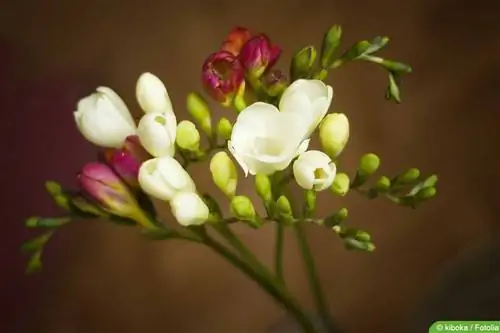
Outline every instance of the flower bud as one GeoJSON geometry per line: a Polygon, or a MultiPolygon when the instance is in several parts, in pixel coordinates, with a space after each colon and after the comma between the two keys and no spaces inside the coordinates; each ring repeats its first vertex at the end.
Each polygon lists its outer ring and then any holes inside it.
{"type": "Polygon", "coordinates": [[[388,177],[384,176],[381,176],[378,180],[375,186],[375,189],[379,192],[384,193],[388,191],[391,187],[392,186],[391,181],[388,177]]]}
{"type": "Polygon", "coordinates": [[[307,46],[294,55],[292,59],[291,70],[291,74],[293,82],[294,81],[301,78],[307,78],[310,74],[316,58],[317,53],[314,46],[307,46]]]}
{"type": "Polygon", "coordinates": [[[197,129],[194,123],[187,120],[183,120],[177,125],[176,142],[178,146],[182,149],[189,151],[195,152],[199,150],[200,144],[200,134],[197,129]]]}
{"type": "Polygon", "coordinates": [[[341,208],[340,210],[328,216],[324,221],[325,226],[329,227],[334,229],[335,233],[339,231],[334,228],[337,226],[341,223],[346,220],[348,216],[348,212],[347,208],[341,208]]]}
{"type": "Polygon", "coordinates": [[[281,53],[281,49],[278,47],[271,44],[270,38],[263,34],[259,34],[248,40],[243,46],[240,53],[239,58],[243,66],[250,75],[255,78],[259,78],[267,69],[272,67],[278,59],[281,53]]]}
{"type": "Polygon", "coordinates": [[[133,216],[137,212],[138,208],[136,201],[126,186],[110,167],[101,163],[87,163],[78,175],[78,181],[81,188],[91,197],[95,200],[106,210],[118,216],[127,217],[133,216]]]}
{"type": "Polygon", "coordinates": [[[268,95],[275,97],[281,95],[284,91],[288,85],[288,81],[286,77],[281,70],[272,70],[265,74],[263,81],[263,85],[268,95]]]}
{"type": "Polygon", "coordinates": [[[436,188],[432,187],[426,187],[419,191],[416,196],[420,200],[427,200],[435,196],[437,192],[436,188]]]}
{"type": "Polygon", "coordinates": [[[307,190],[313,189],[316,191],[321,191],[330,187],[334,179],[336,171],[336,167],[328,155],[320,151],[312,150],[302,153],[293,165],[293,173],[298,185],[307,190]]]}
{"type": "Polygon", "coordinates": [[[155,75],[146,72],[141,75],[138,80],[136,86],[136,97],[140,106],[145,113],[156,113],[173,112],[172,104],[167,91],[162,81],[155,75]]]}
{"type": "Polygon", "coordinates": [[[350,188],[350,180],[348,175],[344,173],[337,173],[332,184],[331,189],[335,194],[342,196],[344,196],[349,192],[350,188]]]}
{"type": "Polygon", "coordinates": [[[235,166],[233,162],[226,152],[220,151],[213,156],[210,162],[210,169],[212,176],[212,178],[217,187],[227,196],[231,198],[235,195],[236,188],[237,184],[237,171],[235,166]]]}
{"type": "Polygon", "coordinates": [[[266,203],[270,202],[272,199],[272,185],[270,179],[267,175],[259,174],[258,173],[255,177],[255,184],[257,193],[260,198],[266,203]]]}
{"type": "Polygon", "coordinates": [[[241,65],[240,61],[231,53],[224,51],[220,51],[210,55],[205,61],[202,68],[202,81],[206,90],[213,98],[224,106],[230,106],[240,86],[244,79],[244,69],[241,65]]]}
{"type": "Polygon", "coordinates": [[[241,27],[234,27],[231,31],[226,38],[222,45],[221,50],[226,51],[234,55],[234,56],[238,56],[244,44],[250,39],[251,35],[250,31],[248,29],[241,27]]]}
{"type": "Polygon", "coordinates": [[[108,150],[105,154],[106,161],[123,180],[130,186],[137,189],[139,185],[138,180],[138,174],[139,168],[142,162],[149,158],[149,154],[144,149],[141,145],[137,136],[129,136],[126,141],[123,148],[121,149],[108,150]]]}
{"type": "Polygon", "coordinates": [[[181,225],[184,226],[200,225],[207,221],[209,217],[210,212],[208,207],[202,199],[197,193],[193,192],[179,192],[171,199],[170,204],[172,214],[181,225]]]}
{"type": "Polygon", "coordinates": [[[321,143],[323,148],[328,155],[333,158],[337,157],[341,153],[345,147],[349,138],[349,123],[348,119],[344,114],[338,113],[334,113],[326,116],[320,125],[319,130],[319,134],[321,143]]]}
{"type": "Polygon", "coordinates": [[[195,185],[192,179],[185,169],[180,164],[177,160],[171,157],[166,156],[164,157],[151,159],[143,163],[140,168],[138,178],[141,188],[145,193],[161,200],[170,200],[179,192],[194,192],[196,189],[195,185]]]}
{"type": "Polygon", "coordinates": [[[293,216],[293,213],[292,208],[290,202],[286,196],[282,195],[281,195],[276,202],[276,206],[279,214],[282,216],[289,217],[293,216]]]}
{"type": "Polygon", "coordinates": [[[187,107],[188,111],[193,118],[201,128],[203,132],[210,136],[212,133],[212,125],[211,114],[210,109],[206,101],[200,94],[196,93],[190,93],[187,98],[187,107]]]}
{"type": "Polygon", "coordinates": [[[305,190],[305,199],[304,216],[306,217],[310,217],[313,215],[316,208],[317,199],[317,195],[315,191],[311,190],[307,190],[306,192],[305,190]]]}
{"type": "Polygon", "coordinates": [[[217,135],[225,140],[230,140],[231,136],[232,129],[232,125],[231,123],[227,118],[223,117],[219,121],[216,129],[217,135]]]}
{"type": "Polygon", "coordinates": [[[404,173],[400,175],[396,178],[396,184],[401,185],[403,185],[411,183],[417,180],[420,176],[420,172],[419,170],[415,168],[411,168],[404,173]]]}
{"type": "Polygon", "coordinates": [[[333,63],[335,59],[334,54],[337,49],[339,45],[342,33],[342,30],[340,26],[335,25],[328,30],[324,36],[322,44],[321,53],[321,64],[322,68],[329,68],[333,63]]]}
{"type": "Polygon", "coordinates": [[[358,172],[365,177],[370,176],[377,171],[380,165],[380,160],[378,156],[372,153],[368,153],[368,154],[363,155],[360,161],[358,172]]]}
{"type": "Polygon", "coordinates": [[[360,58],[366,55],[369,55],[374,53],[386,46],[389,41],[388,37],[377,36],[372,41],[364,40],[356,43],[347,51],[342,55],[342,59],[346,61],[348,60],[352,60],[360,58]]]}
{"type": "Polygon", "coordinates": [[[347,237],[343,239],[345,244],[346,249],[351,250],[355,250],[367,252],[373,252],[375,249],[375,245],[371,242],[363,242],[351,237],[347,237]]]}
{"type": "Polygon", "coordinates": [[[143,116],[139,122],[137,132],[140,142],[149,154],[155,157],[169,156],[173,156],[175,153],[176,128],[177,122],[174,112],[167,112],[165,113],[148,113],[143,116]]]}
{"type": "Polygon", "coordinates": [[[254,222],[251,224],[257,226],[258,222],[255,210],[253,205],[251,201],[248,197],[244,196],[235,196],[231,201],[230,206],[231,212],[238,218],[245,221],[254,222]]]}

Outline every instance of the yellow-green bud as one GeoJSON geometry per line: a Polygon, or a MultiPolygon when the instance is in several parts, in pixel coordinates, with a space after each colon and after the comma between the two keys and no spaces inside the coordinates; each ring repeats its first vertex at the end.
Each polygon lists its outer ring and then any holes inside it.
{"type": "Polygon", "coordinates": [[[348,175],[344,173],[337,173],[332,184],[331,189],[334,193],[341,196],[345,196],[348,192],[350,188],[350,180],[348,175]]]}
{"type": "Polygon", "coordinates": [[[233,197],[235,194],[237,183],[237,171],[235,166],[233,162],[226,152],[220,151],[213,156],[210,162],[210,169],[212,176],[212,178],[217,187],[228,197],[233,197]]]}
{"type": "Polygon", "coordinates": [[[333,64],[334,60],[334,54],[336,50],[339,45],[342,33],[342,30],[340,26],[335,25],[328,30],[324,36],[322,45],[321,54],[321,66],[324,68],[329,68],[333,64]]]}
{"type": "Polygon", "coordinates": [[[187,97],[187,107],[188,111],[201,128],[203,132],[210,136],[212,133],[212,126],[211,113],[208,104],[204,98],[200,94],[196,93],[190,93],[187,97]]]}
{"type": "Polygon", "coordinates": [[[368,154],[363,155],[360,161],[359,169],[359,173],[364,176],[369,176],[376,172],[378,169],[380,165],[380,160],[378,156],[372,153],[368,153],[368,154]]]}
{"type": "Polygon", "coordinates": [[[272,187],[271,182],[268,176],[267,175],[257,174],[255,177],[255,184],[257,193],[262,200],[267,203],[268,202],[272,200],[272,187]]]}
{"type": "Polygon", "coordinates": [[[242,81],[242,82],[239,87],[236,95],[234,99],[234,105],[238,113],[244,110],[247,106],[245,99],[245,92],[246,86],[245,81],[242,81]]]}
{"type": "Polygon", "coordinates": [[[349,138],[349,123],[348,119],[345,114],[339,113],[334,113],[326,116],[322,122],[319,128],[319,134],[322,146],[324,150],[331,158],[335,158],[342,152],[346,145],[349,138]]]}
{"type": "Polygon", "coordinates": [[[344,240],[346,248],[350,250],[355,250],[369,252],[373,252],[375,249],[375,245],[372,243],[368,241],[366,242],[355,239],[355,238],[348,237],[344,239],[344,240]]]}
{"type": "Polygon", "coordinates": [[[294,55],[292,59],[291,70],[292,80],[308,77],[314,64],[316,58],[317,52],[314,46],[307,46],[294,55]]]}
{"type": "Polygon", "coordinates": [[[381,176],[378,180],[375,186],[376,190],[383,193],[387,192],[391,187],[391,181],[388,177],[384,176],[381,176]]]}
{"type": "Polygon", "coordinates": [[[240,219],[247,221],[254,221],[256,218],[256,213],[253,205],[251,201],[248,197],[244,196],[235,196],[231,201],[230,205],[230,209],[234,216],[240,219]]]}
{"type": "Polygon", "coordinates": [[[290,202],[286,196],[282,195],[277,199],[276,205],[278,209],[279,214],[283,216],[291,216],[293,215],[292,208],[290,202]]]}
{"type": "Polygon", "coordinates": [[[183,120],[177,125],[176,136],[176,142],[178,146],[182,149],[190,151],[198,151],[200,146],[200,134],[197,129],[194,123],[187,120],[183,120]]]}
{"type": "Polygon", "coordinates": [[[420,191],[417,194],[417,198],[421,200],[427,200],[435,196],[437,192],[436,188],[432,187],[427,187],[425,188],[424,188],[420,191]]]}
{"type": "Polygon", "coordinates": [[[340,210],[333,214],[327,217],[324,221],[325,226],[333,228],[333,227],[337,226],[342,222],[347,219],[348,215],[348,209],[346,208],[341,208],[340,210]]]}
{"type": "Polygon", "coordinates": [[[408,184],[413,182],[418,179],[420,175],[420,171],[419,170],[415,168],[411,168],[404,173],[397,177],[397,178],[396,182],[399,184],[408,184]]]}
{"type": "Polygon", "coordinates": [[[216,128],[217,135],[225,140],[230,140],[232,131],[232,125],[230,121],[226,118],[222,117],[219,121],[216,128]]]}

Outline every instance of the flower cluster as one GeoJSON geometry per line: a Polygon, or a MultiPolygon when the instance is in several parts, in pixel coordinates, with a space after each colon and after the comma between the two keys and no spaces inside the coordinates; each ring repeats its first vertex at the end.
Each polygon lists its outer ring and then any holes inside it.
{"type": "MultiPolygon", "coordinates": [[[[394,177],[380,176],[374,185],[367,185],[380,166],[380,158],[372,153],[364,154],[353,177],[339,169],[338,162],[350,136],[350,124],[346,114],[332,111],[333,88],[324,82],[329,71],[351,61],[367,61],[381,66],[390,73],[386,98],[400,102],[400,76],[411,71],[409,66],[374,55],[388,43],[386,36],[358,42],[342,54],[336,55],[342,33],[340,27],[334,26],[325,34],[319,56],[314,46],[306,46],[292,57],[288,78],[275,65],[282,51],[264,34],[254,34],[241,27],[232,30],[218,51],[208,56],[202,67],[201,78],[205,88],[216,103],[227,108],[234,108],[235,120],[230,115],[220,118],[214,127],[210,103],[195,91],[187,96],[186,108],[194,121],[184,120],[178,122],[169,94],[162,80],[150,73],[140,75],[136,84],[136,98],[142,114],[137,124],[127,106],[115,91],[107,87],[98,87],[95,92],[79,101],[74,115],[77,127],[87,140],[103,149],[98,160],[84,166],[78,176],[79,190],[66,190],[54,182],[47,182],[47,189],[58,205],[69,212],[68,216],[57,218],[29,218],[27,227],[50,228],[49,232],[25,244],[24,249],[33,253],[29,266],[30,270],[38,268],[43,247],[55,229],[77,218],[104,218],[118,223],[140,226],[145,233],[157,239],[178,238],[205,244],[228,259],[268,290],[270,294],[292,311],[307,333],[314,331],[300,312],[283,293],[281,259],[282,238],[284,226],[295,226],[306,257],[309,253],[299,225],[313,223],[329,228],[343,240],[347,248],[370,252],[375,248],[369,233],[347,225],[348,210],[344,206],[324,217],[315,216],[317,192],[327,191],[340,197],[354,191],[371,199],[382,197],[403,206],[414,207],[436,195],[436,175],[422,178],[418,169],[412,168],[394,177]],[[265,223],[274,223],[277,228],[276,278],[266,270],[230,230],[229,224],[238,222],[257,228],[265,223]],[[225,218],[219,204],[210,194],[200,192],[188,171],[190,164],[209,161],[209,169],[214,183],[228,199],[231,216],[225,218]],[[262,201],[262,210],[258,209],[248,197],[238,191],[238,165],[245,177],[254,176],[256,192],[262,201]],[[166,226],[157,215],[153,201],[168,202],[173,216],[183,228],[179,230],[166,226]],[[208,226],[220,233],[239,253],[241,260],[207,234],[208,226]],[[295,184],[304,195],[301,203],[292,203],[289,192],[295,184]],[[319,136],[321,150],[309,149],[310,141],[319,136]]],[[[308,259],[308,269],[313,272],[312,261],[308,259]]]]}

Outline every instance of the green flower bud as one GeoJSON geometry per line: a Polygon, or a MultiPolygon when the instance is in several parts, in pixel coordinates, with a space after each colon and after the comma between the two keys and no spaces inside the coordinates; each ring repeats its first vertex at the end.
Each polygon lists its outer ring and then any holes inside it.
{"type": "Polygon", "coordinates": [[[375,189],[379,192],[384,193],[388,191],[391,187],[391,180],[387,177],[385,176],[381,176],[378,180],[375,186],[375,189]]]}
{"type": "Polygon", "coordinates": [[[200,134],[197,129],[194,123],[188,120],[184,120],[177,124],[176,137],[176,142],[178,146],[182,149],[195,152],[195,151],[199,151],[200,143],[200,134]]]}
{"type": "Polygon", "coordinates": [[[212,176],[212,178],[217,187],[227,196],[231,198],[235,195],[236,188],[237,184],[237,171],[235,166],[232,160],[226,152],[220,151],[213,156],[210,162],[210,169],[212,176]]]}
{"type": "Polygon", "coordinates": [[[317,196],[317,194],[315,190],[308,190],[306,191],[305,192],[305,212],[304,212],[306,217],[310,217],[314,212],[316,208],[317,196]]]}
{"type": "Polygon", "coordinates": [[[420,176],[420,172],[419,170],[415,168],[411,168],[404,173],[400,175],[396,178],[396,182],[398,185],[402,185],[411,183],[417,180],[420,176]]]}
{"type": "Polygon", "coordinates": [[[27,219],[25,223],[26,227],[31,228],[57,228],[66,224],[70,222],[71,218],[70,217],[50,218],[35,217],[31,217],[27,219]]]}
{"type": "Polygon", "coordinates": [[[391,72],[394,72],[399,74],[406,73],[411,73],[412,69],[409,65],[385,59],[381,59],[383,60],[379,64],[391,72]]]}
{"type": "Polygon", "coordinates": [[[389,42],[389,38],[385,37],[377,36],[373,40],[369,41],[366,40],[358,42],[351,47],[341,58],[344,60],[352,60],[361,58],[364,56],[372,54],[383,48],[389,42]]]}
{"type": "Polygon", "coordinates": [[[370,176],[377,171],[380,165],[380,160],[378,156],[372,153],[368,153],[368,154],[363,155],[360,161],[359,168],[358,170],[361,175],[366,176],[370,176]]]}
{"type": "Polygon", "coordinates": [[[257,227],[261,225],[255,211],[254,207],[251,201],[248,197],[244,196],[235,196],[231,201],[230,205],[230,209],[233,215],[241,220],[249,223],[253,227],[257,227]]]}
{"type": "Polygon", "coordinates": [[[438,180],[438,176],[436,175],[432,175],[426,179],[423,183],[423,187],[435,187],[436,184],[438,180]]]}
{"type": "Polygon", "coordinates": [[[349,138],[349,123],[348,119],[344,114],[338,113],[334,113],[326,116],[322,122],[319,128],[319,134],[321,143],[324,150],[330,157],[335,158],[342,152],[346,145],[349,138]]]}
{"type": "Polygon", "coordinates": [[[389,72],[388,77],[389,77],[389,81],[385,96],[386,100],[393,100],[397,103],[401,103],[401,98],[400,87],[401,79],[399,75],[397,73],[389,72]]]}
{"type": "Polygon", "coordinates": [[[348,215],[348,209],[346,208],[341,208],[340,210],[333,214],[332,214],[326,218],[325,217],[324,224],[326,226],[332,228],[339,225],[339,224],[347,219],[348,215]]]}
{"type": "Polygon", "coordinates": [[[317,53],[314,46],[307,46],[294,55],[292,59],[291,69],[291,73],[292,81],[298,79],[303,78],[307,78],[310,74],[310,73],[315,61],[317,53]]]}
{"type": "Polygon", "coordinates": [[[276,206],[278,210],[278,213],[283,216],[290,217],[293,215],[292,208],[290,202],[286,196],[282,195],[277,199],[276,206]]]}
{"type": "Polygon", "coordinates": [[[367,252],[373,252],[375,249],[375,245],[371,242],[365,242],[357,240],[354,238],[348,237],[344,239],[346,249],[351,250],[355,250],[367,252]]]}
{"type": "Polygon", "coordinates": [[[342,30],[340,26],[335,25],[329,29],[324,36],[322,44],[321,53],[321,66],[324,68],[329,68],[333,64],[334,60],[334,54],[338,47],[339,46],[342,33],[342,30]]]}
{"type": "Polygon", "coordinates": [[[208,104],[204,98],[200,94],[196,93],[190,93],[187,97],[187,107],[188,111],[201,128],[203,132],[210,136],[212,133],[212,126],[211,113],[208,104]]]}
{"type": "Polygon", "coordinates": [[[231,123],[228,119],[223,117],[219,121],[216,128],[217,135],[225,140],[230,140],[231,136],[232,129],[232,125],[231,123]]]}
{"type": "Polygon", "coordinates": [[[334,193],[341,196],[345,196],[348,192],[350,188],[350,180],[348,175],[344,173],[337,173],[332,184],[331,189],[334,193]]]}
{"type": "Polygon", "coordinates": [[[271,182],[268,176],[267,175],[257,174],[255,177],[255,184],[257,193],[260,198],[266,203],[270,202],[272,199],[272,187],[271,182]]]}
{"type": "Polygon", "coordinates": [[[437,192],[436,188],[432,187],[426,187],[419,191],[416,196],[420,200],[427,200],[435,196],[437,192]]]}

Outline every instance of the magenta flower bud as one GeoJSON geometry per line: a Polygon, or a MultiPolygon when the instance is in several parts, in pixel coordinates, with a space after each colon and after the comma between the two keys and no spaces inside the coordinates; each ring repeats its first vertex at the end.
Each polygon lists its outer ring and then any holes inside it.
{"type": "Polygon", "coordinates": [[[251,35],[250,31],[248,29],[241,27],[234,27],[231,31],[226,38],[222,45],[221,50],[226,51],[234,55],[234,56],[238,56],[244,44],[250,39],[251,35]]]}
{"type": "Polygon", "coordinates": [[[103,209],[118,216],[127,217],[136,216],[138,209],[137,203],[127,187],[123,182],[113,171],[110,167],[105,164],[96,162],[92,162],[85,165],[78,175],[78,181],[80,186],[83,191],[100,204],[103,209]]]}
{"type": "Polygon", "coordinates": [[[242,65],[249,73],[255,77],[259,77],[275,64],[281,53],[281,49],[277,46],[273,46],[269,38],[264,34],[260,34],[251,38],[243,47],[239,56],[242,65]]]}
{"type": "Polygon", "coordinates": [[[210,55],[205,61],[202,68],[202,81],[207,92],[216,100],[225,106],[229,106],[232,102],[237,92],[240,85],[244,79],[244,70],[236,57],[228,51],[220,51],[210,55]]]}
{"type": "Polygon", "coordinates": [[[137,136],[134,135],[127,138],[122,149],[114,149],[106,151],[105,156],[105,160],[124,181],[130,186],[135,189],[139,188],[138,177],[138,172],[142,163],[151,157],[141,145],[137,136]]]}

